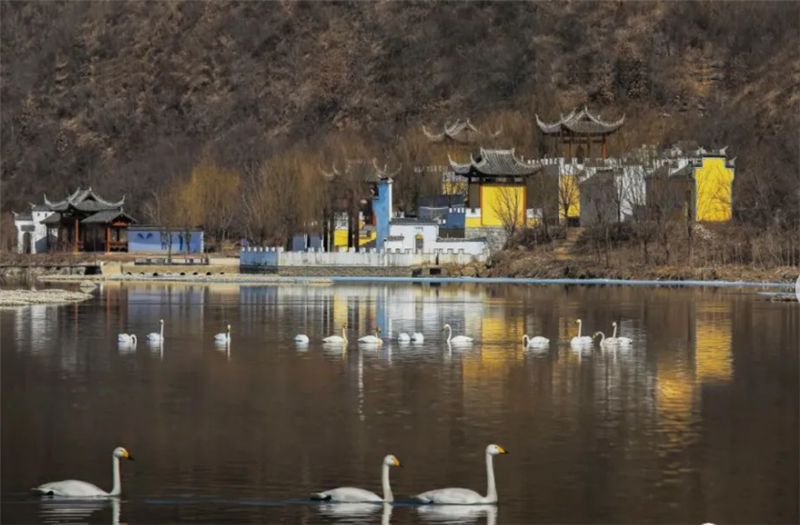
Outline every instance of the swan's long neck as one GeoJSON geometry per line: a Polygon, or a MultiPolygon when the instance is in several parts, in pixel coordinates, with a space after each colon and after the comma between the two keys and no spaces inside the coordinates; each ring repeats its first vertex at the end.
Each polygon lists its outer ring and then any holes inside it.
{"type": "Polygon", "coordinates": [[[164,325],[162,322],[160,325],[160,338],[163,339],[164,335],[164,325]]]}
{"type": "Polygon", "coordinates": [[[486,455],[487,475],[487,480],[488,484],[486,497],[487,503],[495,503],[498,499],[496,487],[495,480],[493,465],[493,458],[491,454],[487,453],[486,455]]]}
{"type": "Polygon", "coordinates": [[[605,336],[603,332],[598,332],[598,333],[601,337],[600,344],[604,344],[603,343],[605,339],[605,336]]]}
{"type": "Polygon", "coordinates": [[[385,502],[390,502],[390,503],[394,501],[393,494],[391,490],[389,479],[389,466],[384,463],[382,467],[382,484],[384,499],[385,502]]]}
{"type": "Polygon", "coordinates": [[[452,336],[452,330],[450,326],[449,325],[447,326],[448,334],[447,342],[450,343],[452,336]]]}
{"type": "Polygon", "coordinates": [[[617,329],[617,325],[615,324],[614,323],[613,328],[614,328],[612,338],[616,338],[617,329]]]}
{"type": "Polygon", "coordinates": [[[137,336],[134,334],[130,336],[131,341],[136,345],[138,341],[137,340],[137,336]]]}
{"type": "Polygon", "coordinates": [[[114,496],[120,495],[121,491],[120,465],[119,459],[115,456],[113,456],[113,487],[109,495],[114,496]]]}
{"type": "Polygon", "coordinates": [[[345,343],[349,342],[348,341],[346,333],[346,330],[344,326],[342,328],[342,336],[345,343]]]}
{"type": "Polygon", "coordinates": [[[522,340],[523,344],[523,346],[527,346],[528,344],[529,339],[530,339],[528,335],[524,335],[522,340]]]}
{"type": "Polygon", "coordinates": [[[579,331],[578,336],[580,338],[582,334],[582,321],[580,320],[578,320],[579,331]]]}

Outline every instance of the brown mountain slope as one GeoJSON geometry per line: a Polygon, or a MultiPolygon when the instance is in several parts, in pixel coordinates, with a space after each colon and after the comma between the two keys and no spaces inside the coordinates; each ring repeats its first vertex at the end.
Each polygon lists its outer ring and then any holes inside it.
{"type": "MultiPolygon", "coordinates": [[[[609,115],[628,114],[629,121],[616,149],[693,137],[709,146],[729,145],[740,158],[740,175],[748,185],[761,184],[759,174],[768,173],[769,199],[797,198],[798,23],[799,5],[792,3],[691,2],[639,3],[605,2],[475,3],[427,1],[394,3],[194,2],[77,2],[65,3],[3,2],[0,31],[2,204],[4,212],[40,198],[42,190],[58,196],[79,185],[90,185],[113,196],[125,192],[139,208],[149,191],[189,171],[203,151],[236,170],[302,139],[310,144],[339,130],[351,130],[390,148],[395,135],[424,124],[464,115],[480,120],[502,109],[555,117],[559,111],[587,101],[609,115]]],[[[534,155],[536,136],[516,146],[534,155]]]]}

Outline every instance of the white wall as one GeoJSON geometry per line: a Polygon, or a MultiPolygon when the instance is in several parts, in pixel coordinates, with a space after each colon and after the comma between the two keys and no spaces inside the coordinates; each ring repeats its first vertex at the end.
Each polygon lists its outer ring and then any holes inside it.
{"type": "MultiPolygon", "coordinates": [[[[22,226],[33,226],[34,230],[31,232],[31,253],[44,253],[48,250],[47,229],[47,225],[40,223],[54,212],[48,211],[32,211],[32,220],[15,220],[15,225],[17,229],[17,249],[18,253],[22,253],[24,246],[24,234],[27,233],[22,231],[22,226]]],[[[52,241],[55,241],[57,234],[54,234],[52,241]]]]}
{"type": "Polygon", "coordinates": [[[274,248],[245,248],[240,251],[240,265],[246,267],[294,267],[298,266],[311,267],[357,266],[370,267],[407,267],[437,264],[468,264],[472,262],[485,262],[489,256],[488,250],[473,254],[468,253],[457,243],[446,243],[451,245],[456,244],[458,248],[449,245],[446,249],[419,251],[408,250],[398,251],[389,250],[379,251],[375,249],[357,252],[353,249],[337,252],[311,251],[305,252],[289,252],[274,248]]]}

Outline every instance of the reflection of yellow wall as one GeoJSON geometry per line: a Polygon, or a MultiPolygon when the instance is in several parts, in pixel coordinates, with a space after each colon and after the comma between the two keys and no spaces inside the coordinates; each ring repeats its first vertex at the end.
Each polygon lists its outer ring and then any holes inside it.
{"type": "Polygon", "coordinates": [[[732,374],[731,347],[732,335],[732,325],[730,316],[729,303],[704,303],[699,306],[696,319],[696,335],[695,364],[696,376],[698,380],[703,382],[720,381],[730,381],[732,374]]]}
{"type": "Polygon", "coordinates": [[[732,201],[732,185],[734,177],[734,170],[725,166],[725,158],[704,158],[701,166],[695,169],[694,174],[697,194],[696,211],[698,221],[727,221],[731,219],[732,201]]]}
{"type": "Polygon", "coordinates": [[[562,220],[566,219],[563,212],[567,207],[567,216],[571,218],[578,218],[580,215],[580,208],[579,187],[576,175],[561,175],[559,178],[559,195],[558,199],[559,215],[562,220]]]}
{"type": "Polygon", "coordinates": [[[692,431],[693,406],[695,393],[694,384],[690,371],[684,368],[683,363],[658,363],[657,382],[656,406],[658,421],[657,426],[659,435],[669,443],[669,448],[677,447],[682,448],[693,442],[695,435],[692,431]]]}
{"type": "Polygon", "coordinates": [[[493,227],[504,226],[505,223],[504,218],[508,218],[510,224],[511,209],[515,207],[519,223],[522,224],[525,219],[525,187],[520,185],[504,184],[481,184],[480,188],[481,196],[481,205],[482,225],[493,227]]]}
{"type": "Polygon", "coordinates": [[[335,326],[336,334],[340,336],[339,332],[343,323],[347,321],[348,317],[348,297],[344,295],[333,295],[333,317],[335,326]]]}

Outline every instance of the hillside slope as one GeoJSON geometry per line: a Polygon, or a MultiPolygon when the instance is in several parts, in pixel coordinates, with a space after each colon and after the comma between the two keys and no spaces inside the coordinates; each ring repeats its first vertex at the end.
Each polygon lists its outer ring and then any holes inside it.
{"type": "MultiPolygon", "coordinates": [[[[533,120],[534,111],[553,119],[562,110],[587,101],[607,115],[627,114],[628,123],[615,148],[693,138],[709,146],[728,145],[739,158],[740,175],[757,186],[757,173],[769,172],[767,198],[796,198],[799,62],[798,4],[698,2],[640,3],[605,2],[475,3],[426,1],[393,3],[195,2],[3,2],[0,31],[2,206],[4,213],[38,199],[43,190],[58,197],[76,186],[91,185],[113,197],[125,192],[138,209],[154,188],[189,172],[202,152],[237,170],[302,139],[312,148],[316,140],[345,129],[390,147],[394,137],[424,123],[435,124],[458,115],[486,119],[499,110],[519,111],[533,120]]],[[[536,136],[515,145],[530,155],[536,152],[536,136]]]]}

